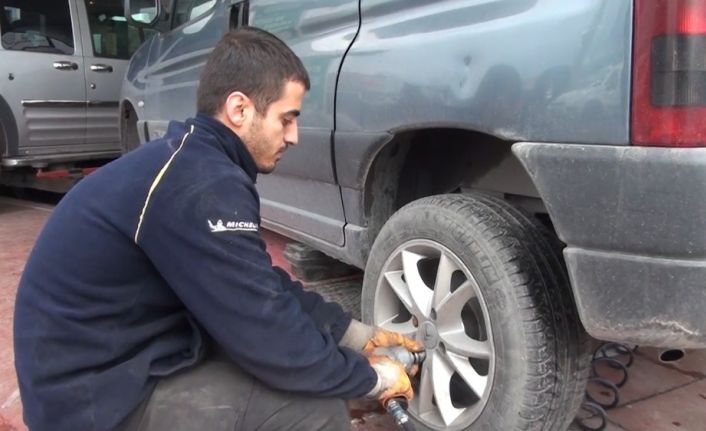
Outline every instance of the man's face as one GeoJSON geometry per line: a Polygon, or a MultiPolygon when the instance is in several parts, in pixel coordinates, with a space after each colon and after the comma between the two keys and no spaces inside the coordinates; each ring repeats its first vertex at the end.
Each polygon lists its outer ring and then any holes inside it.
{"type": "Polygon", "coordinates": [[[269,173],[273,171],[276,165],[289,145],[296,145],[298,141],[298,131],[297,118],[300,112],[303,98],[306,91],[304,85],[295,81],[288,81],[285,85],[281,98],[275,101],[268,106],[266,113],[262,115],[256,112],[242,138],[245,145],[254,159],[260,173],[269,173]]]}

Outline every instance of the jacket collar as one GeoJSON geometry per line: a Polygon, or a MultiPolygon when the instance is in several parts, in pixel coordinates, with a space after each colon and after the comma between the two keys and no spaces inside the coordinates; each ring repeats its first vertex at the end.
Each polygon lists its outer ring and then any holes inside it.
{"type": "Polygon", "coordinates": [[[197,113],[196,118],[191,118],[186,121],[187,128],[193,124],[196,132],[204,132],[214,138],[222,147],[226,153],[235,163],[239,165],[252,180],[255,184],[257,177],[257,167],[254,160],[242,141],[239,136],[220,121],[207,114],[197,113]]]}

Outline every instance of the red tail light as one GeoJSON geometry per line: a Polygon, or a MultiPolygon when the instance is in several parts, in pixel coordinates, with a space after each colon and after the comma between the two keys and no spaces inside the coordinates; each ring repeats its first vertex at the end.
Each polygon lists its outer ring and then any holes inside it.
{"type": "Polygon", "coordinates": [[[692,147],[706,146],[706,0],[635,0],[635,29],[631,128],[633,144],[646,146],[692,147]]]}

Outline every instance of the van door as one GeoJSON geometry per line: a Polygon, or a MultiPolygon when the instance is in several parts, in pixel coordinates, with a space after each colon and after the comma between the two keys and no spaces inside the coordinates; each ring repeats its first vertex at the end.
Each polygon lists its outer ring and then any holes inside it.
{"type": "Polygon", "coordinates": [[[258,176],[258,189],[261,195],[263,221],[266,227],[295,237],[302,234],[339,246],[344,245],[344,230],[345,220],[340,188],[336,182],[331,141],[334,124],[334,102],[338,72],[346,51],[355,38],[359,23],[358,0],[307,0],[293,1],[253,0],[250,4],[250,24],[272,32],[284,40],[302,60],[310,76],[311,88],[305,98],[299,123],[299,144],[289,149],[272,174],[258,176]]]}
{"type": "Polygon", "coordinates": [[[96,150],[113,150],[120,153],[119,99],[122,83],[129,58],[151,31],[136,28],[128,24],[124,16],[124,6],[122,0],[77,0],[81,21],[85,66],[85,80],[87,99],[86,144],[96,150]]]}
{"type": "Polygon", "coordinates": [[[16,164],[11,158],[78,152],[84,143],[85,133],[86,97],[83,59],[76,10],[72,0],[39,1],[35,0],[0,0],[0,23],[2,46],[0,65],[0,96],[12,110],[16,127],[17,142],[8,142],[3,164],[16,164]]]}

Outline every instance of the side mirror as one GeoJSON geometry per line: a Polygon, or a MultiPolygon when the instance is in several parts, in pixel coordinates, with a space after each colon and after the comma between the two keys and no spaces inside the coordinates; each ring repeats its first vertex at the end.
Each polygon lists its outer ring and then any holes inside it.
{"type": "Polygon", "coordinates": [[[160,15],[160,0],[125,0],[124,4],[125,16],[128,22],[136,26],[145,27],[153,25],[156,22],[160,15]]]}

